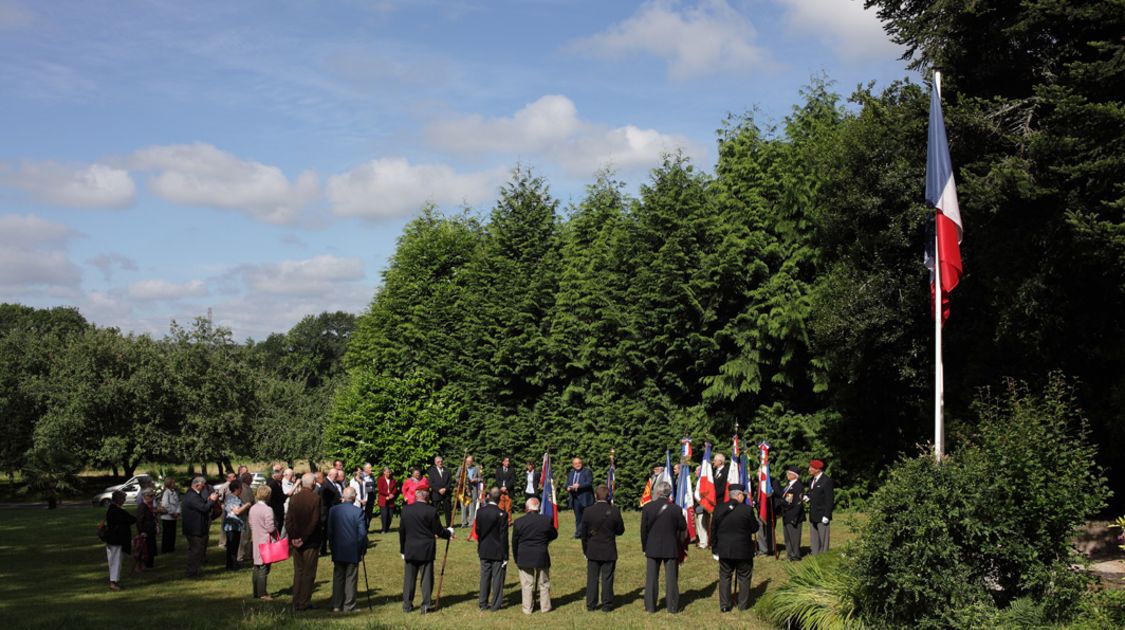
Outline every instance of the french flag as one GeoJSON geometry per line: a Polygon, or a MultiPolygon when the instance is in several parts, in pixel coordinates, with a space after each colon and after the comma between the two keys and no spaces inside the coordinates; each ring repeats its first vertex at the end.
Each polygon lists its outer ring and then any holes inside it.
{"type": "Polygon", "coordinates": [[[695,490],[696,498],[702,508],[708,512],[713,512],[717,502],[716,491],[714,481],[714,475],[711,462],[712,454],[712,446],[709,442],[705,444],[705,450],[695,490]]]}
{"type": "Polygon", "coordinates": [[[936,209],[936,253],[934,238],[928,238],[925,254],[925,265],[930,269],[931,307],[935,304],[936,289],[934,280],[935,272],[934,260],[935,253],[940,264],[942,324],[949,318],[949,295],[959,282],[962,272],[962,261],[960,248],[963,232],[963,228],[941,105],[940,93],[936,84],[932,87],[930,107],[925,196],[930,206],[936,209]]]}

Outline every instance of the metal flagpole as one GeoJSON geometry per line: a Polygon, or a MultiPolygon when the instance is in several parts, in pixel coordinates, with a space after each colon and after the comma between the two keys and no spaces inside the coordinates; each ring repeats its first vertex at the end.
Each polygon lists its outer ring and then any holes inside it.
{"type": "MultiPolygon", "coordinates": [[[[936,460],[940,462],[944,454],[943,383],[942,348],[943,291],[941,277],[940,254],[937,225],[937,208],[933,209],[935,225],[934,247],[934,310],[935,350],[934,445],[934,452],[936,460]]],[[[934,70],[934,88],[937,92],[939,103],[941,95],[941,70],[934,70]]]]}

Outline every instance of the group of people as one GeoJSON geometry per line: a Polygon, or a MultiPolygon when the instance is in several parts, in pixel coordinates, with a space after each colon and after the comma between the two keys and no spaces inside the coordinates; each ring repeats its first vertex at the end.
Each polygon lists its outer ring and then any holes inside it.
{"type": "MultiPolygon", "coordinates": [[[[215,488],[196,476],[182,498],[169,478],[158,501],[152,487],[141,488],[135,516],[123,508],[125,493],[115,492],[104,525],[111,589],[119,590],[122,549],[132,543],[139,571],[156,555],[157,520],[163,528],[161,553],[174,552],[178,522],[187,541],[187,576],[198,577],[205,557],[212,520],[221,520],[227,568],[236,571],[247,558],[252,559],[252,592],[255,599],[271,600],[266,584],[271,564],[262,557],[261,546],[287,539],[293,566],[292,606],[297,612],[309,608],[319,557],[331,554],[333,566],[332,610],[345,612],[357,608],[358,572],[366,553],[375,506],[380,507],[380,533],[390,532],[397,496],[402,495],[399,549],[403,565],[403,611],[411,612],[420,581],[422,612],[434,609],[433,588],[437,540],[454,538],[452,507],[461,505],[461,527],[472,529],[480,562],[480,610],[500,610],[508,561],[515,563],[519,573],[522,612],[532,614],[537,598],[540,612],[551,610],[549,545],[559,536],[557,514],[540,514],[540,477],[531,461],[517,472],[505,456],[488,484],[481,468],[468,456],[457,470],[448,469],[439,455],[425,472],[415,467],[400,488],[389,467],[376,479],[370,464],[356,468],[349,482],[340,459],[327,471],[298,475],[276,464],[267,482],[253,490],[253,478],[243,467],[215,488]],[[523,503],[525,514],[514,518],[516,501],[523,503]],[[130,535],[135,523],[139,534],[130,535]]],[[[727,481],[728,471],[723,455],[717,453],[712,463],[717,505],[694,515],[698,546],[711,549],[718,566],[720,610],[748,607],[754,555],[772,552],[774,523],[762,522],[759,493],[727,481]]],[[[593,472],[577,457],[566,472],[565,488],[575,519],[575,532],[587,564],[586,609],[614,609],[614,579],[618,553],[616,539],[626,531],[620,509],[612,503],[610,486],[595,484],[593,472]]],[[[678,566],[686,555],[688,525],[685,513],[672,500],[672,485],[655,469],[649,499],[641,509],[640,540],[646,563],[644,606],[649,613],[657,611],[659,574],[663,570],[667,611],[679,611],[678,566]]],[[[768,499],[782,519],[788,559],[799,560],[801,530],[806,508],[809,512],[813,554],[827,550],[834,490],[820,460],[812,460],[807,490],[796,467],[786,469],[787,481],[773,484],[768,499]]]]}

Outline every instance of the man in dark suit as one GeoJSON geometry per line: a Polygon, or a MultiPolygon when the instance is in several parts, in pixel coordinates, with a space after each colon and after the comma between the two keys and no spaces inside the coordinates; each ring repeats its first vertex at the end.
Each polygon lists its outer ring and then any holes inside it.
{"type": "Polygon", "coordinates": [[[517,487],[517,476],[510,464],[510,458],[504,457],[499,468],[497,468],[495,478],[495,486],[500,489],[502,493],[517,487]]]}
{"type": "Polygon", "coordinates": [[[478,556],[480,560],[480,595],[478,604],[481,611],[497,611],[501,609],[503,601],[503,592],[508,556],[508,513],[497,506],[501,496],[499,487],[492,487],[486,497],[486,504],[477,511],[475,524],[478,543],[478,556]]]}
{"type": "Polygon", "coordinates": [[[666,480],[656,484],[653,490],[653,500],[642,509],[641,520],[641,539],[642,549],[646,557],[646,577],[644,599],[646,611],[656,613],[658,583],[660,565],[664,565],[666,588],[666,607],[669,613],[678,613],[678,567],[679,541],[687,526],[683,511],[670,501],[672,487],[666,480]]]}
{"type": "Polygon", "coordinates": [[[320,495],[322,504],[320,513],[321,519],[321,541],[320,556],[328,556],[328,545],[327,526],[329,513],[332,508],[340,503],[343,487],[341,483],[343,471],[339,469],[333,468],[328,471],[326,480],[322,487],[320,495]]]}
{"type": "Polygon", "coordinates": [[[206,554],[207,538],[211,524],[212,506],[219,496],[214,492],[205,495],[206,483],[203,477],[197,477],[192,480],[190,488],[185,494],[182,501],[181,513],[183,532],[187,539],[187,577],[200,577],[200,566],[203,562],[206,554]]]}
{"type": "Polygon", "coordinates": [[[614,576],[617,557],[616,538],[624,533],[625,526],[619,509],[608,502],[609,489],[605,484],[597,486],[594,492],[596,503],[584,510],[580,529],[583,552],[587,559],[587,575],[586,606],[588,611],[593,611],[598,607],[599,579],[601,587],[601,607],[606,612],[610,612],[614,605],[614,576]]]}
{"type": "Polygon", "coordinates": [[[738,590],[738,610],[746,610],[749,606],[750,582],[753,568],[754,546],[753,534],[758,530],[758,523],[753,508],[745,503],[745,493],[741,484],[731,484],[728,488],[731,501],[716,508],[713,521],[712,544],[714,556],[719,562],[719,599],[721,612],[729,612],[732,606],[731,583],[731,573],[736,575],[738,590]]]}
{"type": "Polygon", "coordinates": [[[451,523],[452,509],[452,495],[454,491],[452,484],[452,472],[443,466],[443,457],[437,455],[434,460],[434,465],[427,470],[427,478],[430,488],[433,506],[440,514],[444,515],[446,524],[451,523]]]}
{"type": "Polygon", "coordinates": [[[722,504],[726,500],[725,495],[727,487],[729,468],[726,464],[725,456],[721,453],[715,453],[713,457],[713,473],[714,485],[716,493],[716,504],[722,504]]]}
{"type": "Polygon", "coordinates": [[[829,529],[834,503],[834,488],[832,480],[823,474],[824,464],[821,460],[813,459],[810,463],[809,472],[812,477],[807,494],[807,499],[809,504],[811,555],[829,551],[829,529]]]}
{"type": "Polygon", "coordinates": [[[569,503],[575,514],[575,531],[574,538],[579,538],[579,530],[582,519],[583,510],[594,502],[593,483],[593,473],[589,468],[584,466],[581,458],[573,458],[572,463],[572,470],[568,472],[567,488],[569,497],[569,503]]]}
{"type": "Polygon", "coordinates": [[[419,573],[421,577],[422,599],[421,612],[426,613],[432,609],[433,568],[436,551],[436,538],[449,539],[453,537],[453,528],[442,527],[437,510],[427,502],[429,498],[429,492],[425,490],[416,490],[414,503],[405,505],[401,512],[399,532],[400,554],[404,562],[403,612],[412,612],[415,589],[419,573]]]}
{"type": "Polygon", "coordinates": [[[284,521],[285,511],[285,503],[288,496],[284,493],[282,484],[283,474],[282,466],[279,464],[274,464],[272,468],[271,477],[265,483],[271,490],[270,498],[268,500],[268,504],[273,513],[274,519],[274,523],[278,525],[280,530],[281,525],[284,521]]]}
{"type": "Polygon", "coordinates": [[[528,498],[525,504],[527,513],[515,522],[511,539],[512,557],[520,572],[522,613],[531,614],[534,609],[534,592],[537,585],[539,589],[541,613],[551,611],[550,590],[550,566],[549,543],[558,537],[552,518],[539,514],[540,501],[536,498],[528,498]]]}
{"type": "Polygon", "coordinates": [[[341,501],[330,510],[326,533],[331,542],[332,558],[334,565],[332,588],[332,606],[334,612],[349,612],[355,610],[358,585],[358,564],[366,552],[367,542],[367,521],[363,510],[354,505],[357,493],[354,487],[344,488],[341,501]]]}
{"type": "Polygon", "coordinates": [[[322,530],[320,525],[321,499],[315,492],[315,476],[311,473],[307,473],[302,476],[300,490],[291,497],[288,510],[285,516],[285,527],[288,533],[293,557],[293,590],[292,601],[294,610],[299,611],[309,608],[311,595],[315,581],[322,530]]]}
{"type": "Polygon", "coordinates": [[[800,545],[801,541],[801,532],[804,516],[804,505],[802,499],[805,490],[799,478],[800,470],[795,466],[791,466],[786,469],[786,480],[785,485],[779,488],[775,494],[776,498],[776,510],[782,520],[785,546],[788,560],[797,562],[801,557],[800,545]]]}

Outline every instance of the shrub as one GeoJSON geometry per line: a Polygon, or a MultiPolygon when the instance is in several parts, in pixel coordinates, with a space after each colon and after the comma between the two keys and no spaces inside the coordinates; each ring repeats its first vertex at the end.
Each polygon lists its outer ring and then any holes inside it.
{"type": "Polygon", "coordinates": [[[798,564],[786,567],[790,578],[786,584],[762,597],[755,606],[756,612],[764,619],[780,627],[799,627],[805,630],[829,630],[860,629],[864,627],[856,615],[856,609],[850,593],[853,579],[845,569],[839,551],[828,553],[808,557],[798,564]]]}
{"type": "Polygon", "coordinates": [[[1010,383],[1003,397],[983,396],[976,408],[980,420],[975,433],[939,464],[928,453],[898,463],[869,502],[869,520],[862,533],[855,566],[855,596],[864,620],[873,626],[966,627],[989,624],[991,607],[1005,609],[1017,598],[1031,598],[1003,614],[1040,615],[1049,620],[1064,620],[1073,615],[1090,578],[1070,566],[1081,561],[1069,544],[1076,528],[1103,505],[1107,494],[1105,480],[1093,465],[1094,452],[1084,420],[1075,406],[1072,389],[1062,378],[1054,375],[1042,395],[1031,395],[1026,385],[1010,383]]]}
{"type": "MultiPolygon", "coordinates": [[[[329,455],[343,459],[348,467],[370,462],[376,466],[390,466],[400,476],[414,466],[425,467],[434,453],[442,453],[452,427],[456,425],[461,413],[461,407],[449,387],[436,391],[427,379],[417,374],[402,378],[385,376],[357,370],[350,374],[347,384],[339,390],[331,417],[325,431],[325,450],[329,455]]],[[[447,459],[456,461],[460,456],[450,458],[446,452],[447,459]]]]}

